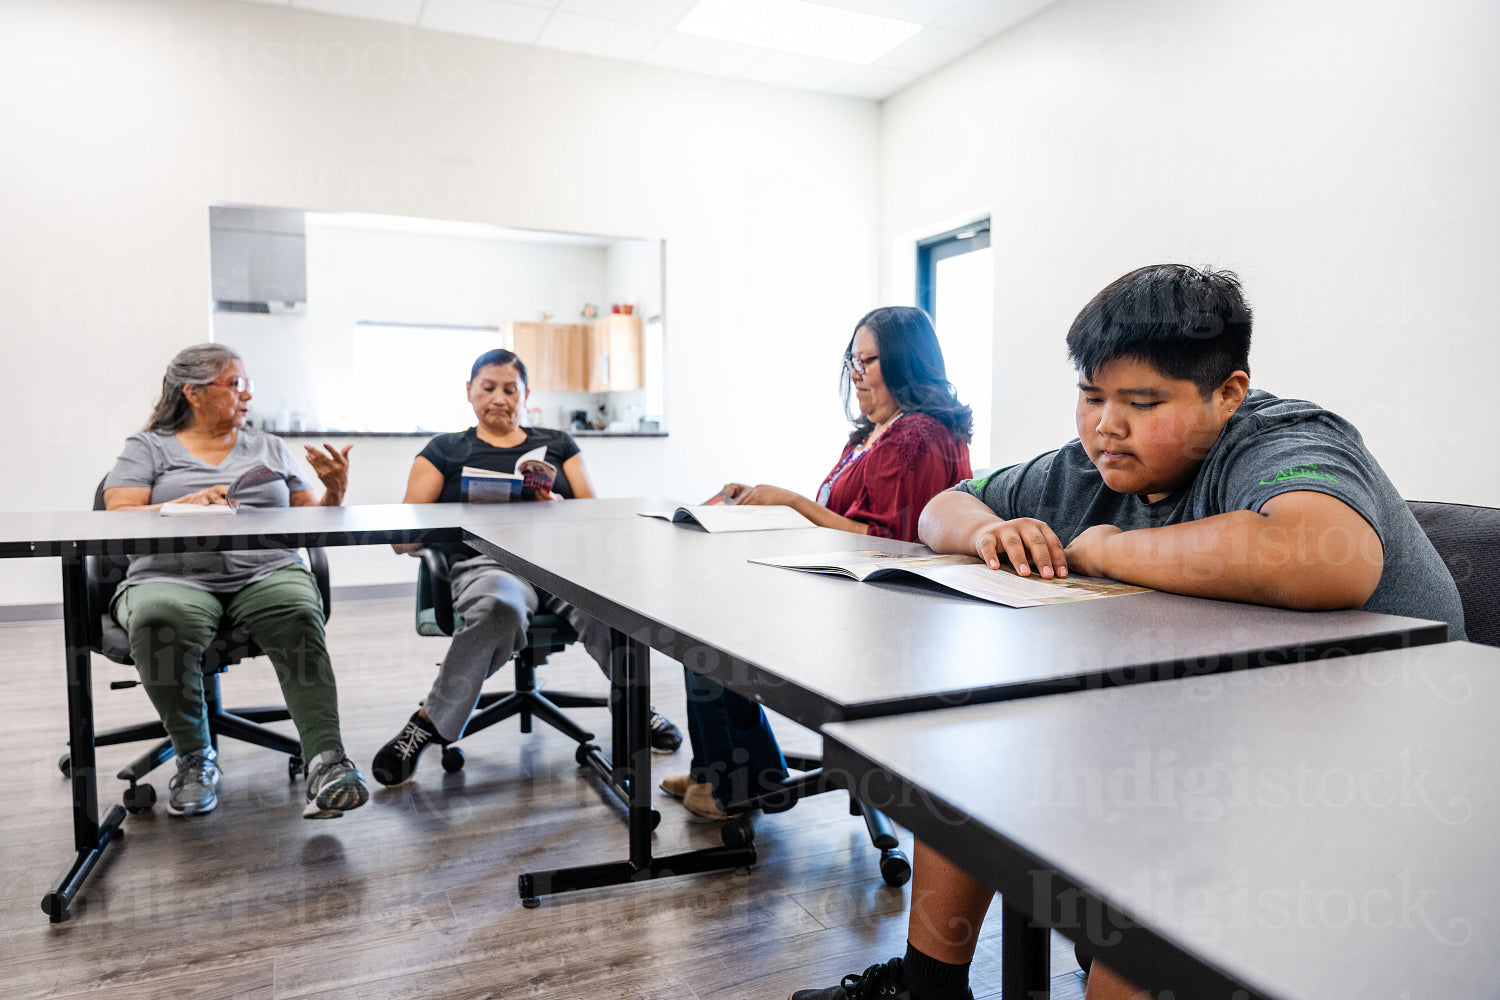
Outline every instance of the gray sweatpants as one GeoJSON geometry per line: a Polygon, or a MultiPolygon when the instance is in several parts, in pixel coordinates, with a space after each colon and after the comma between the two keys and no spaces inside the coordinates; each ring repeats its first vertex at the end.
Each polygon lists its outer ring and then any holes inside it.
{"type": "Polygon", "coordinates": [[[609,673],[610,629],[593,617],[548,594],[539,594],[530,584],[503,569],[495,560],[483,554],[453,563],[450,570],[455,615],[462,619],[424,704],[427,716],[445,741],[459,740],[478,699],[484,681],[507,663],[525,643],[526,626],[531,616],[539,611],[564,616],[579,634],[581,641],[604,672],[609,673]]]}

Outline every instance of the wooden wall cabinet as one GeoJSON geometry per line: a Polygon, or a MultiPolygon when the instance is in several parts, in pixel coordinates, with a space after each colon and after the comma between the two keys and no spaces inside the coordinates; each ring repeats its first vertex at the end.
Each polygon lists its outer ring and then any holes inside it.
{"type": "Polygon", "coordinates": [[[587,324],[572,324],[511,321],[504,326],[505,344],[526,363],[532,392],[595,392],[635,390],[642,388],[642,335],[640,317],[611,314],[587,324]]]}
{"type": "Polygon", "coordinates": [[[608,314],[589,324],[587,392],[636,390],[642,388],[642,331],[640,318],[634,315],[608,314]]]}

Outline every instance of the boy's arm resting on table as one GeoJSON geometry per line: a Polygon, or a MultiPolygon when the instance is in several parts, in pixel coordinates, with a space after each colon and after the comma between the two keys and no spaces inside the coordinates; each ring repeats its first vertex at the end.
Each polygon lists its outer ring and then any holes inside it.
{"type": "Polygon", "coordinates": [[[1330,610],[1362,607],[1374,592],[1383,571],[1383,548],[1378,534],[1358,512],[1335,496],[1313,491],[1291,491],[1266,500],[1259,512],[1240,510],[1169,526],[1124,532],[1110,526],[1098,526],[1081,533],[1066,550],[1067,563],[1078,573],[1107,577],[1168,592],[1303,610],[1330,610]]]}
{"type": "Polygon", "coordinates": [[[1020,576],[1028,576],[1034,570],[1044,579],[1067,576],[1068,568],[1063,546],[1055,533],[1045,522],[1032,518],[1001,519],[982,501],[968,493],[951,489],[935,496],[923,509],[919,522],[919,540],[936,552],[977,555],[993,569],[998,569],[1002,560],[1008,560],[1020,576]]]}

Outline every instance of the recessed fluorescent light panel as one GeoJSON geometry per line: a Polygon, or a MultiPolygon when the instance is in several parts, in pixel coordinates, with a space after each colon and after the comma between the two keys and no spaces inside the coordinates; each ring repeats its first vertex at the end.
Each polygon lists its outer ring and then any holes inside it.
{"type": "Polygon", "coordinates": [[[920,24],[841,9],[801,0],[702,0],[676,26],[680,32],[755,46],[862,65],[872,62],[922,30],[920,24]]]}

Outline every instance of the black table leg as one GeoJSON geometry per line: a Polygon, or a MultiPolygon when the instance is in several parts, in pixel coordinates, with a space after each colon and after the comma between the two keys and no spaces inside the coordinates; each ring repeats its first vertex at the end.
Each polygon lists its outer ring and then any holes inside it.
{"type": "Polygon", "coordinates": [[[1028,914],[1004,901],[1002,896],[1002,1000],[1047,1000],[1050,994],[1050,929],[1033,924],[1028,914]]]}
{"type": "Polygon", "coordinates": [[[82,557],[77,555],[62,556],[64,637],[69,710],[70,744],[70,777],[73,807],[75,857],[69,868],[40,902],[53,924],[69,919],[69,906],[111,841],[118,835],[126,812],[121,805],[114,806],[101,824],[98,819],[98,811],[90,655],[87,632],[88,599],[82,557]]]}
{"type": "Polygon", "coordinates": [[[628,860],[520,874],[519,891],[525,907],[539,906],[538,896],[714,870],[748,867],[757,861],[754,845],[711,848],[657,858],[651,852],[652,831],[658,818],[651,806],[649,723],[650,682],[648,645],[612,629],[612,689],[617,695],[613,703],[615,743],[610,758],[616,769],[610,780],[625,792],[628,811],[628,860]]]}

